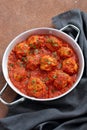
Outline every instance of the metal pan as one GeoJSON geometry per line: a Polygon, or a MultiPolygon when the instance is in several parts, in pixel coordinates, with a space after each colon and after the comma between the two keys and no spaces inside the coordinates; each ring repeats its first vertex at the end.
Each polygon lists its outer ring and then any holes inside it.
{"type": "Polygon", "coordinates": [[[77,42],[78,36],[79,38],[80,31],[77,27],[71,24],[68,25],[61,29],[60,30],[56,29],[50,28],[45,27],[32,29],[22,33],[12,40],[11,42],[6,49],[4,54],[3,56],[2,65],[2,69],[4,77],[6,81],[6,84],[5,85],[0,92],[0,101],[5,104],[7,105],[11,105],[24,101],[26,98],[30,100],[39,101],[43,102],[44,101],[52,101],[56,99],[58,99],[64,96],[69,93],[76,87],[80,80],[82,76],[84,68],[84,59],[83,54],[77,42]],[[72,46],[78,57],[79,61],[79,70],[76,82],[73,85],[68,91],[61,95],[53,98],[44,99],[40,99],[33,97],[32,97],[25,95],[18,90],[12,83],[10,80],[9,76],[8,75],[8,66],[7,68],[8,61],[8,57],[11,51],[16,44],[24,40],[31,35],[33,35],[34,34],[52,34],[61,38],[66,41],[72,46]],[[2,97],[3,92],[4,92],[7,87],[8,84],[17,94],[21,95],[21,98],[17,100],[10,103],[6,102],[2,97]],[[73,28],[77,33],[77,35],[75,39],[74,39],[67,34],[63,32],[69,27],[69,28],[73,28]]]}

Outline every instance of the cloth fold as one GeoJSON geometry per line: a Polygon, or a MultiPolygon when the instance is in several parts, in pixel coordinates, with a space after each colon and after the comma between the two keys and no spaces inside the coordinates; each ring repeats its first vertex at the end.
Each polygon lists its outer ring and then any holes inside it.
{"type": "Polygon", "coordinates": [[[87,15],[86,13],[81,11],[77,9],[73,10],[70,10],[64,13],[53,17],[52,19],[52,23],[55,28],[60,29],[68,24],[72,24],[76,26],[80,29],[80,35],[78,41],[78,43],[82,50],[84,55],[85,63],[85,67],[83,76],[81,80],[74,90],[67,95],[57,100],[48,102],[43,102],[45,103],[31,101],[27,100],[20,104],[11,107],[10,106],[8,115],[6,118],[0,119],[0,130],[44,130],[86,130],[87,128],[87,22],[86,24],[87,15]]]}

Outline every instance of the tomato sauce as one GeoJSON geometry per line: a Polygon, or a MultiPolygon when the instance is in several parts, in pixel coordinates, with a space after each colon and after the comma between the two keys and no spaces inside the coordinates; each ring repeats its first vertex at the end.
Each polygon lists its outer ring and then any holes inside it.
{"type": "Polygon", "coordinates": [[[33,97],[45,99],[48,98],[52,98],[60,95],[64,93],[70,89],[76,80],[78,72],[79,66],[79,62],[76,54],[71,46],[65,41],[59,38],[52,35],[46,35],[42,34],[44,35],[34,35],[30,36],[24,41],[17,44],[16,45],[11,52],[8,58],[8,71],[9,77],[11,81],[17,89],[18,89],[23,93],[26,95],[33,97]]]}

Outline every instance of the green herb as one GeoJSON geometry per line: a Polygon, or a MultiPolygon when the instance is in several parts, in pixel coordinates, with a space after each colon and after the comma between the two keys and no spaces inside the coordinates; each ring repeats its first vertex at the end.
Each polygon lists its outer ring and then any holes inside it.
{"type": "Polygon", "coordinates": [[[49,80],[49,78],[47,76],[44,80],[45,82],[49,80]]]}
{"type": "Polygon", "coordinates": [[[36,42],[39,44],[40,42],[37,38],[36,42]]]}
{"type": "Polygon", "coordinates": [[[12,67],[15,65],[12,63],[8,64],[12,67]]]}
{"type": "Polygon", "coordinates": [[[36,93],[37,92],[34,88],[33,92],[36,93]]]}
{"type": "Polygon", "coordinates": [[[46,62],[50,61],[48,59],[44,59],[45,63],[46,62]]]}
{"type": "Polygon", "coordinates": [[[49,64],[51,64],[51,61],[48,59],[44,59],[44,63],[45,62],[49,64]]]}
{"type": "Polygon", "coordinates": [[[53,43],[53,40],[49,38],[48,40],[47,38],[47,43],[53,43]]]}
{"type": "Polygon", "coordinates": [[[31,43],[28,45],[31,47],[34,45],[31,43]]]}
{"type": "Polygon", "coordinates": [[[57,75],[53,75],[53,79],[56,79],[57,77],[57,75]]]}
{"type": "Polygon", "coordinates": [[[54,89],[52,89],[51,92],[53,93],[57,90],[54,89]]]}
{"type": "Polygon", "coordinates": [[[34,52],[36,54],[38,54],[39,50],[37,49],[35,49],[34,52]]]}
{"type": "Polygon", "coordinates": [[[33,85],[36,81],[34,78],[32,81],[33,85]]]}
{"type": "Polygon", "coordinates": [[[57,56],[57,52],[53,52],[52,54],[55,58],[57,56]]]}
{"type": "Polygon", "coordinates": [[[53,46],[57,47],[59,45],[55,42],[53,42],[52,45],[53,46]]]}
{"type": "Polygon", "coordinates": [[[24,50],[24,53],[27,53],[27,50],[24,50]]]}
{"type": "Polygon", "coordinates": [[[33,45],[33,48],[36,49],[36,45],[33,45]]]}
{"type": "Polygon", "coordinates": [[[59,69],[62,68],[62,64],[60,63],[58,66],[59,69]]]}
{"type": "Polygon", "coordinates": [[[26,62],[26,57],[22,57],[22,61],[25,62],[26,62]]]}
{"type": "Polygon", "coordinates": [[[35,49],[36,47],[37,46],[33,43],[30,43],[29,45],[30,47],[35,49]]]}
{"type": "Polygon", "coordinates": [[[50,65],[51,63],[51,61],[46,62],[50,65]]]}

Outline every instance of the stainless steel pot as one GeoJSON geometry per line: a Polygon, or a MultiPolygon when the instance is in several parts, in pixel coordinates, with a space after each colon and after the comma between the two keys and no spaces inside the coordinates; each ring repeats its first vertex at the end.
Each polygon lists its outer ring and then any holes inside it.
{"type": "Polygon", "coordinates": [[[68,25],[63,28],[59,30],[51,28],[47,28],[45,27],[32,29],[22,33],[12,40],[11,43],[10,43],[5,51],[4,56],[3,54],[2,66],[3,74],[6,81],[7,82],[0,92],[0,101],[5,104],[8,105],[12,105],[20,102],[25,100],[26,98],[31,100],[40,101],[52,101],[56,99],[58,99],[64,96],[70,92],[76,87],[80,80],[82,76],[84,68],[84,59],[83,54],[77,42],[78,36],[79,38],[80,31],[77,27],[71,24],[68,25]],[[32,97],[25,95],[18,90],[12,83],[10,80],[9,76],[8,75],[8,66],[7,68],[8,61],[8,57],[11,51],[16,44],[24,40],[31,35],[33,35],[34,34],[52,34],[61,38],[66,41],[72,46],[76,53],[78,57],[79,61],[79,70],[76,82],[73,85],[68,91],[61,95],[53,98],[44,99],[40,99],[33,97],[32,97]],[[7,84],[18,94],[22,96],[21,98],[13,102],[9,103],[5,101],[2,97],[2,95],[4,91],[7,88],[7,84]],[[72,28],[77,31],[77,35],[75,39],[74,39],[65,33],[63,31],[67,29],[68,27],[72,28]]]}

